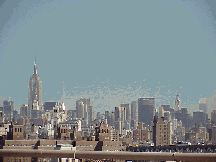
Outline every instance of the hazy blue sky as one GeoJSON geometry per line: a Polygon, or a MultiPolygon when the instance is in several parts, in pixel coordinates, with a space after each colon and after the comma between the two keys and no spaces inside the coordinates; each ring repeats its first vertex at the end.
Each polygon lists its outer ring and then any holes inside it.
{"type": "Polygon", "coordinates": [[[83,1],[73,0],[0,0],[0,94],[5,97],[10,96],[17,106],[21,103],[27,103],[28,91],[28,84],[33,71],[34,58],[36,54],[38,71],[42,82],[42,101],[59,100],[64,100],[68,109],[74,109],[76,99],[83,97],[90,98],[97,111],[113,109],[121,103],[130,102],[144,96],[156,97],[157,105],[173,103],[177,87],[183,102],[190,104],[197,102],[202,97],[210,97],[216,88],[216,78],[215,74],[216,64],[216,0],[105,0],[87,0],[83,1]],[[63,94],[63,86],[65,91],[63,94]]]}

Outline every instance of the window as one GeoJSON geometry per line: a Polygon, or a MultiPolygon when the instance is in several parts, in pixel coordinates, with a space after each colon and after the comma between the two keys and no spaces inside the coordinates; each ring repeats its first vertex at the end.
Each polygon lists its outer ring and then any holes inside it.
{"type": "Polygon", "coordinates": [[[15,128],[15,132],[17,132],[17,128],[15,128]]]}
{"type": "Polygon", "coordinates": [[[22,132],[22,128],[20,128],[20,132],[22,132]]]}
{"type": "Polygon", "coordinates": [[[19,128],[17,128],[17,132],[19,132],[19,128]]]}

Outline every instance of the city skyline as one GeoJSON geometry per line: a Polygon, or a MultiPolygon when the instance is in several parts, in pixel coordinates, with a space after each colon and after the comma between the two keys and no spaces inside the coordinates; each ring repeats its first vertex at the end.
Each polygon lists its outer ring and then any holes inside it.
{"type": "Polygon", "coordinates": [[[0,94],[6,99],[9,95],[17,107],[21,104],[27,104],[29,78],[33,72],[33,64],[35,53],[37,57],[37,65],[43,88],[42,101],[59,101],[64,100],[67,109],[75,109],[76,100],[80,98],[91,98],[95,111],[111,110],[123,103],[131,103],[131,101],[137,101],[139,97],[155,97],[156,108],[162,104],[174,104],[177,88],[182,102],[187,105],[199,104],[199,98],[215,98],[214,90],[216,90],[216,78],[214,74],[216,56],[215,55],[216,32],[214,2],[200,0],[195,2],[183,1],[147,1],[143,2],[137,1],[133,3],[129,1],[112,1],[108,2],[88,1],[84,3],[80,1],[65,2],[57,1],[36,2],[32,5],[29,1],[6,2],[1,3],[0,13],[2,20],[0,24],[0,94]]]}

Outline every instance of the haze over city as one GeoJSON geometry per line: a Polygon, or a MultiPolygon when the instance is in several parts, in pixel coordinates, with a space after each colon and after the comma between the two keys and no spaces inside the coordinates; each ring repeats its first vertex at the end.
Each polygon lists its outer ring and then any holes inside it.
{"type": "Polygon", "coordinates": [[[153,161],[216,161],[216,79],[215,75],[216,63],[216,0],[84,0],[17,0],[13,1],[5,0],[0,0],[0,162],[97,162],[117,161],[122,162],[153,161]]]}
{"type": "MultiPolygon", "coordinates": [[[[38,74],[42,82],[42,101],[64,101],[67,109],[75,109],[76,100],[80,98],[90,98],[96,111],[111,110],[122,103],[129,103],[136,100],[140,97],[155,97],[157,109],[161,104],[173,104],[178,90],[183,107],[188,107],[188,111],[195,111],[200,98],[207,97],[211,103],[215,101],[216,79],[215,75],[216,57],[216,35],[215,31],[216,23],[216,15],[215,2],[210,0],[185,1],[181,0],[153,1],[51,1],[36,1],[19,0],[15,2],[9,1],[0,1],[0,90],[1,98],[5,99],[9,96],[14,100],[18,110],[21,103],[27,104],[29,80],[33,72],[34,59],[36,55],[38,74]]],[[[209,104],[209,112],[215,106],[209,104]]]]}

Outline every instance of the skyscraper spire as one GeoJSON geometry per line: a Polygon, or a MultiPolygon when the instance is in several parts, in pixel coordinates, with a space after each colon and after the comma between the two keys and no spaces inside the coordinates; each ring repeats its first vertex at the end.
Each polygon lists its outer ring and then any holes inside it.
{"type": "Polygon", "coordinates": [[[34,74],[37,74],[37,69],[36,62],[36,58],[35,56],[34,67],[34,74]]]}
{"type": "Polygon", "coordinates": [[[177,90],[177,94],[175,100],[175,110],[177,110],[175,111],[180,110],[180,101],[178,92],[177,90]]]}

